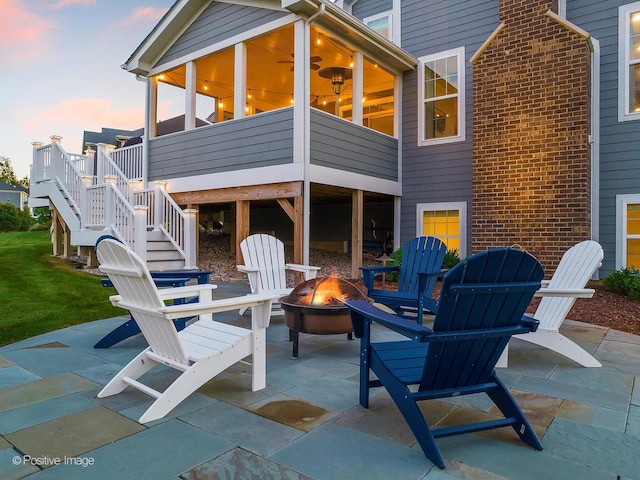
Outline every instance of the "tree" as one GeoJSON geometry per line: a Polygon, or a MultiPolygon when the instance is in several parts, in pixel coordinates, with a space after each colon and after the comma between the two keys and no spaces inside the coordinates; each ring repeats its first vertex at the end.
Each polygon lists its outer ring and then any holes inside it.
{"type": "Polygon", "coordinates": [[[0,180],[12,185],[20,185],[20,184],[11,165],[11,162],[9,158],[0,155],[0,180]]]}

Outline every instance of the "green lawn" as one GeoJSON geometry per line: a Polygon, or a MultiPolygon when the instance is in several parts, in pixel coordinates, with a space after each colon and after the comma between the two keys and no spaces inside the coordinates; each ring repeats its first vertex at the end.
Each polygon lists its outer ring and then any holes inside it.
{"type": "Polygon", "coordinates": [[[48,231],[22,232],[0,233],[0,346],[44,333],[80,323],[117,316],[122,316],[125,312],[112,306],[107,297],[116,291],[102,287],[99,277],[76,269],[72,263],[52,256],[52,248],[48,231]]]}

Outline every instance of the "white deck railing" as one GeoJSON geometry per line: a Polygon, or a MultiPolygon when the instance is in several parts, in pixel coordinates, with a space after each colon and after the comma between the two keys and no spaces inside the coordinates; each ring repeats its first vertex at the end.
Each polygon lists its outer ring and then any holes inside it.
{"type": "Polygon", "coordinates": [[[130,180],[142,180],[143,178],[142,168],[143,162],[143,145],[141,143],[113,150],[109,152],[111,163],[115,166],[130,180]]]}
{"type": "Polygon", "coordinates": [[[142,258],[146,260],[146,233],[149,228],[161,231],[185,260],[185,268],[195,268],[196,211],[181,209],[166,191],[162,182],[156,182],[153,189],[142,189],[142,177],[143,145],[139,144],[115,150],[104,144],[99,144],[96,154],[96,175],[93,175],[93,155],[68,154],[60,144],[60,137],[52,137],[51,145],[34,144],[34,159],[31,175],[32,184],[52,181],[64,195],[80,220],[80,228],[97,230],[101,228],[107,230],[134,249],[142,258]]]}

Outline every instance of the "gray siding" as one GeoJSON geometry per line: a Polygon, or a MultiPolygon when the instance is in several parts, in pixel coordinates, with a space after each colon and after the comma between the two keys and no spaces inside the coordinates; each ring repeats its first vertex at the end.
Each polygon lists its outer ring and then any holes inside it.
{"type": "Polygon", "coordinates": [[[269,10],[253,7],[222,3],[212,2],[193,23],[169,49],[155,66],[159,66],[238,34],[285,16],[289,15],[289,12],[269,10]]]}
{"type": "Polygon", "coordinates": [[[472,187],[472,67],[469,60],[499,24],[498,0],[472,0],[451,2],[447,0],[428,2],[420,0],[406,0],[402,2],[402,47],[417,57],[465,46],[466,84],[466,141],[442,145],[417,147],[418,89],[416,72],[406,73],[403,80],[403,122],[402,126],[403,176],[403,192],[401,212],[401,244],[416,236],[416,204],[421,203],[467,201],[467,244],[471,245],[472,187]]]}
{"type": "Polygon", "coordinates": [[[366,1],[362,0],[355,3],[352,8],[352,15],[353,15],[361,20],[364,18],[388,11],[392,10],[393,6],[393,0],[368,0],[366,1]]]}
{"type": "MultiPolygon", "coordinates": [[[[192,130],[159,137],[150,141],[150,156],[149,179],[154,180],[226,172],[284,164],[293,162],[293,108],[287,108],[192,130]]],[[[260,183],[260,179],[256,179],[256,183],[260,183]]]]}
{"type": "Polygon", "coordinates": [[[311,108],[311,164],[396,181],[398,180],[398,141],[394,138],[340,119],[336,117],[311,108]]]}
{"type": "Polygon", "coordinates": [[[606,252],[601,273],[605,275],[615,269],[616,235],[616,217],[615,206],[616,194],[640,194],[640,120],[634,121],[619,122],[617,117],[618,97],[618,7],[632,3],[628,0],[611,0],[604,2],[597,0],[567,0],[567,19],[588,32],[599,41],[601,50],[600,99],[600,230],[599,240],[606,252]]]}

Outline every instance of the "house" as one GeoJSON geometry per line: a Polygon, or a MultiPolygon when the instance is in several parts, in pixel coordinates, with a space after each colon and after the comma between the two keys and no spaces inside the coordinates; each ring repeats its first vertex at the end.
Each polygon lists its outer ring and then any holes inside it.
{"type": "MultiPolygon", "coordinates": [[[[273,231],[294,245],[295,261],[307,263],[309,247],[337,245],[349,240],[353,246],[353,269],[358,272],[362,244],[392,233],[396,247],[418,234],[434,234],[465,256],[492,246],[519,245],[538,257],[549,272],[569,246],[588,237],[600,241],[606,252],[601,274],[640,263],[640,2],[581,0],[437,0],[426,2],[407,0],[237,0],[211,1],[178,0],[122,66],[147,82],[145,134],[136,155],[137,171],[123,178],[139,180],[142,189],[159,183],[173,202],[187,210],[232,221],[235,245],[252,231],[273,231]],[[183,129],[166,135],[158,129],[157,104],[178,92],[184,98],[183,129]]],[[[44,187],[47,175],[35,178],[44,187]]]]}
{"type": "Polygon", "coordinates": [[[22,209],[27,205],[29,196],[29,190],[22,186],[10,184],[0,180],[0,203],[5,203],[9,202],[17,208],[22,209]]]}

